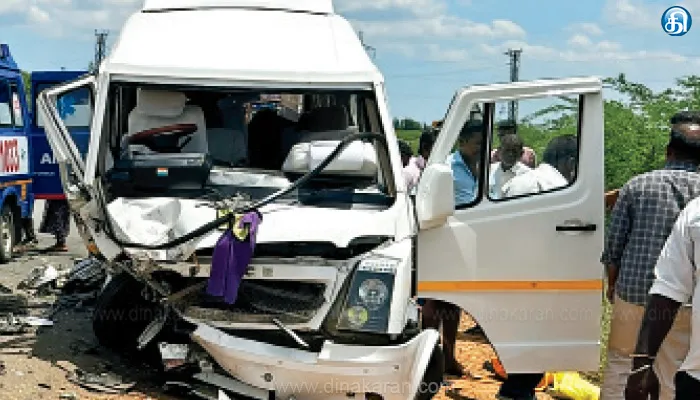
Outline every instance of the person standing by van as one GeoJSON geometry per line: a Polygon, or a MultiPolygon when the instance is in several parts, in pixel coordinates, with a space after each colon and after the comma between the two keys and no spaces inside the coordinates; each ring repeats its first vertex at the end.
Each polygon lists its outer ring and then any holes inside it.
{"type": "Polygon", "coordinates": [[[20,231],[22,235],[19,241],[18,246],[18,251],[26,251],[32,249],[38,245],[38,241],[36,237],[34,226],[34,221],[31,215],[26,218],[22,218],[20,222],[20,231]]]}
{"type": "MultiPolygon", "coordinates": [[[[548,144],[543,155],[543,160],[538,167],[516,176],[506,183],[503,191],[505,197],[526,195],[565,187],[575,180],[578,152],[578,141],[575,135],[564,135],[552,139],[548,144]]],[[[544,377],[544,373],[526,373],[522,374],[509,374],[499,389],[497,400],[532,400],[536,399],[535,390],[541,384],[544,377]]]]}
{"type": "MultiPolygon", "coordinates": [[[[698,232],[700,232],[700,199],[693,199],[680,214],[656,263],[655,270],[655,280],[650,290],[650,298],[645,310],[635,350],[635,355],[625,390],[625,400],[646,400],[660,391],[659,380],[653,367],[655,358],[659,356],[662,343],[665,344],[680,309],[691,300],[695,308],[700,307],[700,288],[696,278],[698,274],[697,256],[700,251],[698,244],[698,232]]],[[[691,315],[690,343],[689,350],[680,368],[674,377],[675,391],[675,400],[697,400],[700,396],[700,313],[696,312],[691,315]]]]}
{"type": "MultiPolygon", "coordinates": [[[[455,206],[470,204],[476,197],[478,190],[478,167],[482,149],[483,136],[483,126],[481,122],[470,120],[464,126],[460,132],[458,142],[458,150],[451,154],[448,159],[448,163],[452,168],[454,183],[455,206]]],[[[464,368],[456,358],[456,340],[461,314],[461,308],[451,303],[434,299],[426,299],[422,309],[423,329],[431,328],[438,330],[442,324],[442,344],[445,357],[445,374],[461,377],[465,374],[464,368]]]]}
{"type": "Polygon", "coordinates": [[[407,184],[407,189],[409,193],[413,192],[424,169],[431,152],[434,142],[435,135],[432,131],[426,130],[421,135],[419,139],[418,154],[413,156],[412,151],[408,145],[408,143],[402,144],[402,141],[399,142],[399,146],[403,161],[405,155],[407,158],[403,166],[404,167],[403,171],[407,184]],[[402,146],[407,147],[406,149],[402,150],[402,146]]]}
{"type": "Polygon", "coordinates": [[[47,200],[39,231],[41,233],[46,233],[54,235],[56,241],[54,245],[42,250],[44,252],[65,252],[68,250],[66,242],[70,227],[70,209],[67,200],[64,199],[60,200],[47,200]]]}
{"type": "MultiPolygon", "coordinates": [[[[668,143],[665,168],[640,175],[633,178],[623,186],[613,209],[601,261],[606,267],[608,279],[607,297],[613,304],[608,350],[608,361],[601,390],[602,400],[621,399],[634,357],[636,341],[654,277],[654,268],[661,252],[679,214],[689,202],[700,195],[700,176],[697,172],[700,161],[700,113],[683,111],[676,114],[671,118],[671,135],[668,143]]],[[[655,360],[654,368],[660,383],[660,400],[669,400],[674,398],[674,376],[689,348],[689,331],[691,312],[688,307],[683,307],[655,360]]]]}

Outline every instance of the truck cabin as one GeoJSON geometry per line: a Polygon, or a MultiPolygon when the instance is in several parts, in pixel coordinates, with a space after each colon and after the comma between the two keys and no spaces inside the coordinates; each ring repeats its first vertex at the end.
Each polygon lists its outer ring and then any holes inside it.
{"type": "MultiPolygon", "coordinates": [[[[34,189],[36,198],[49,200],[64,198],[63,190],[56,161],[47,139],[43,121],[38,113],[34,111],[30,124],[30,139],[32,143],[32,163],[34,174],[34,189]]],[[[57,100],[59,115],[83,157],[87,153],[93,104],[92,93],[86,88],[80,88],[61,95],[57,100]]],[[[36,110],[37,95],[41,92],[62,83],[74,80],[87,73],[86,71],[38,71],[31,74],[32,110],[36,110]]]]}
{"type": "Polygon", "coordinates": [[[22,74],[11,54],[7,44],[0,44],[0,131],[7,132],[23,130],[25,126],[25,121],[29,118],[24,88],[22,74]]]}

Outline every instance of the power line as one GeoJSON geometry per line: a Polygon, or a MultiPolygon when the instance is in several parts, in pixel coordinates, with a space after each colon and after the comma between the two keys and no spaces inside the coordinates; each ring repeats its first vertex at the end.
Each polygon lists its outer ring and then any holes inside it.
{"type": "Polygon", "coordinates": [[[358,35],[360,41],[362,45],[365,50],[370,56],[373,60],[376,56],[376,48],[365,43],[364,39],[364,35],[363,31],[359,31],[358,35]]]}
{"type": "MultiPolygon", "coordinates": [[[[510,49],[503,54],[509,56],[510,76],[510,82],[517,82],[519,79],[520,57],[522,53],[522,49],[510,49]]],[[[514,100],[509,103],[509,119],[513,122],[517,121],[517,101],[514,100]]]]}
{"type": "Polygon", "coordinates": [[[108,35],[108,31],[101,31],[95,30],[96,41],[95,50],[95,56],[92,67],[94,73],[98,70],[100,65],[104,59],[106,54],[106,39],[108,35]]]}

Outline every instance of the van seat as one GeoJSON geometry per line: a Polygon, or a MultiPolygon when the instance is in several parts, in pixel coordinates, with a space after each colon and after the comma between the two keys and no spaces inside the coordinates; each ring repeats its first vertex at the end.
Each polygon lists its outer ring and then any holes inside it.
{"type": "MultiPolygon", "coordinates": [[[[209,149],[207,142],[206,127],[204,113],[201,107],[193,105],[186,105],[187,98],[184,93],[178,92],[138,88],[136,106],[130,113],[128,117],[128,133],[125,139],[134,134],[142,131],[169,125],[189,123],[197,126],[198,130],[190,136],[190,140],[181,152],[194,153],[207,153],[209,149]]],[[[149,152],[145,147],[132,145],[129,150],[143,152],[149,152]]]]}

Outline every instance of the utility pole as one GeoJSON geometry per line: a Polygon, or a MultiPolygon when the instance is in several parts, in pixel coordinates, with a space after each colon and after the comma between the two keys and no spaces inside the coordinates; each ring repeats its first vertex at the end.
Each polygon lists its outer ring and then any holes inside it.
{"type": "Polygon", "coordinates": [[[373,47],[365,43],[364,39],[364,35],[362,31],[361,32],[360,30],[358,35],[361,43],[365,50],[370,56],[373,60],[375,58],[376,54],[376,49],[373,47]]]}
{"type": "MultiPolygon", "coordinates": [[[[510,76],[510,82],[517,82],[519,79],[520,57],[523,49],[510,49],[503,54],[509,56],[510,76]]],[[[511,101],[509,107],[509,118],[514,124],[517,120],[517,116],[518,112],[517,107],[517,101],[511,101]]]]}
{"type": "Polygon", "coordinates": [[[91,72],[96,72],[98,70],[101,63],[105,57],[106,51],[106,39],[108,35],[108,31],[101,31],[95,30],[96,41],[95,50],[95,57],[92,66],[93,71],[91,72]]]}

